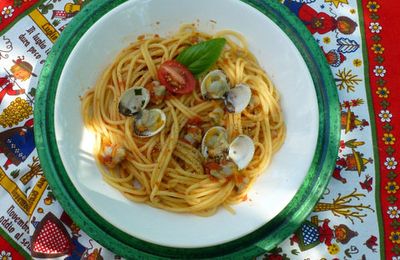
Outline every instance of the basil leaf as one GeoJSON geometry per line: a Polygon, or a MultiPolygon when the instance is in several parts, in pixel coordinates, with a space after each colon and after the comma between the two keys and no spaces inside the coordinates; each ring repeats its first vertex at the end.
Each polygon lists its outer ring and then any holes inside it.
{"type": "Polygon", "coordinates": [[[225,38],[216,38],[210,40],[204,41],[189,47],[181,52],[177,57],[176,60],[180,63],[184,65],[196,76],[198,76],[209,69],[218,59],[221,53],[226,42],[225,38]]]}

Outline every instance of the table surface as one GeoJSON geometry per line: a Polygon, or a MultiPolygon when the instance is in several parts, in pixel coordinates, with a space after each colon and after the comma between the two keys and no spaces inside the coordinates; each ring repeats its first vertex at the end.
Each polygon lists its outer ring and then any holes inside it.
{"type": "MultiPolygon", "coordinates": [[[[400,19],[396,18],[400,5],[398,1],[336,0],[285,0],[283,4],[293,11],[312,33],[325,55],[334,75],[341,106],[341,141],[336,165],[328,187],[310,215],[297,231],[274,250],[259,257],[269,259],[400,259],[400,218],[398,167],[399,156],[397,146],[400,139],[399,126],[400,77],[397,64],[400,59],[400,48],[396,47],[400,38],[400,19]]],[[[120,259],[87,235],[65,213],[50,189],[41,169],[33,139],[33,109],[38,76],[52,46],[67,25],[89,0],[73,0],[1,0],[0,6],[0,224],[0,259],[50,258],[75,259],[120,259]],[[44,246],[50,241],[58,241],[54,246],[44,246]]]]}

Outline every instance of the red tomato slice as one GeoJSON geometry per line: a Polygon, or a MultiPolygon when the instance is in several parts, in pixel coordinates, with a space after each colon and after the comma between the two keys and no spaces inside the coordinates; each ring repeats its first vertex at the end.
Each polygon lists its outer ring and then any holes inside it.
{"type": "Polygon", "coordinates": [[[186,94],[190,93],[195,89],[196,81],[193,75],[185,66],[174,60],[169,60],[160,65],[158,72],[158,78],[161,84],[165,86],[167,90],[171,93],[178,94],[186,94]]]}

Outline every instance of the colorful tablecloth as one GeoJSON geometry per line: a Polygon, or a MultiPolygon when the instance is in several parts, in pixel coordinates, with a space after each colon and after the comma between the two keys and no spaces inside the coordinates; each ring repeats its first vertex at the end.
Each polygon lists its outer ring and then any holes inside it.
{"type": "MultiPolygon", "coordinates": [[[[400,19],[397,15],[400,8],[399,1],[379,0],[286,0],[282,3],[290,8],[308,28],[314,36],[332,69],[340,99],[342,136],[336,165],[329,186],[311,214],[296,232],[273,251],[258,258],[265,259],[400,259],[400,206],[398,200],[400,193],[399,167],[400,118],[400,73],[398,64],[400,60],[400,48],[396,47],[400,41],[400,19]]],[[[1,260],[34,258],[87,259],[116,259],[120,258],[89,237],[69,218],[55,198],[43,174],[35,148],[33,136],[33,109],[38,76],[52,46],[67,25],[88,1],[79,0],[24,0],[0,0],[0,256],[1,260]]]]}

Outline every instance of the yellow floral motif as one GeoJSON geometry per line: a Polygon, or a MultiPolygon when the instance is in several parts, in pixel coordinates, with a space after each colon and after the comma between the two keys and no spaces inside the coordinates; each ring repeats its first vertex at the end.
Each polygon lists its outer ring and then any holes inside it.
{"type": "Polygon", "coordinates": [[[325,37],[324,36],[323,41],[325,44],[329,44],[331,41],[330,37],[325,37]]]}
{"type": "Polygon", "coordinates": [[[372,52],[373,50],[375,54],[383,54],[383,53],[385,49],[381,44],[373,44],[371,48],[372,52]]]}
{"type": "Polygon", "coordinates": [[[400,232],[398,231],[394,232],[391,232],[391,233],[389,237],[389,238],[392,242],[393,243],[400,244],[400,232]]]}
{"type": "Polygon", "coordinates": [[[351,10],[350,8],[350,13],[353,14],[357,13],[356,12],[356,11],[353,7],[351,10]]]}
{"type": "Polygon", "coordinates": [[[393,181],[394,182],[388,182],[386,186],[385,185],[385,190],[387,190],[387,193],[391,194],[389,193],[391,193],[395,194],[399,189],[400,188],[397,184],[397,183],[393,181]]]}
{"type": "Polygon", "coordinates": [[[340,252],[340,248],[338,244],[330,244],[332,245],[328,246],[328,251],[331,255],[335,255],[339,253],[340,252]]]}
{"type": "Polygon", "coordinates": [[[359,59],[354,59],[353,61],[353,65],[356,67],[360,67],[362,65],[362,61],[359,59]]]}
{"type": "Polygon", "coordinates": [[[370,12],[377,12],[380,7],[379,3],[378,5],[376,1],[370,1],[367,3],[367,7],[370,12]]]}
{"type": "Polygon", "coordinates": [[[388,96],[390,93],[390,91],[385,87],[381,88],[380,86],[376,92],[377,95],[378,93],[379,98],[388,98],[388,96]]]}
{"type": "Polygon", "coordinates": [[[392,135],[394,134],[388,133],[384,133],[382,140],[383,140],[386,145],[394,145],[394,144],[396,140],[396,138],[392,135]]]}

